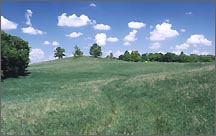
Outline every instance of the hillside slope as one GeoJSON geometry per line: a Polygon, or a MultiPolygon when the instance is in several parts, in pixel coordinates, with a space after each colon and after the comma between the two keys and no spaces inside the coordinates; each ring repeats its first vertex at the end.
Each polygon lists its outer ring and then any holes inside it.
{"type": "Polygon", "coordinates": [[[30,73],[28,76],[8,79],[2,82],[2,130],[3,134],[56,134],[60,135],[67,134],[213,134],[214,126],[214,84],[215,80],[214,71],[214,64],[210,63],[197,63],[191,64],[169,63],[162,63],[154,62],[148,63],[136,62],[126,62],[117,60],[97,59],[86,57],[76,59],[70,58],[40,63],[30,65],[28,69],[30,73]]]}

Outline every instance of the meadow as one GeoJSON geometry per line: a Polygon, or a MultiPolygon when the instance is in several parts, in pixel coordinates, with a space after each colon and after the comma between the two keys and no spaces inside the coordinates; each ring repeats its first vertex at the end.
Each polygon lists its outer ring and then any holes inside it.
{"type": "Polygon", "coordinates": [[[52,135],[56,134],[60,135],[73,134],[127,134],[131,135],[142,134],[174,134],[193,135],[202,134],[209,135],[214,134],[214,127],[215,67],[215,63],[177,63],[155,62],[128,62],[117,60],[113,60],[98,58],[82,57],[77,59],[71,58],[67,58],[46,62],[32,64],[28,67],[29,75],[16,78],[9,78],[1,82],[2,105],[1,112],[2,134],[17,134],[21,135],[40,134],[52,135]]]}

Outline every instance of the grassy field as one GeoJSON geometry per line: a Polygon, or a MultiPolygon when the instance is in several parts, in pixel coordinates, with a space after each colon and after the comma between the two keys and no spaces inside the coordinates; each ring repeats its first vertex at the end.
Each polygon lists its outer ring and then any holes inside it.
{"type": "Polygon", "coordinates": [[[215,78],[214,63],[199,63],[189,64],[152,62],[146,63],[136,62],[138,63],[115,60],[97,59],[87,57],[83,57],[78,59],[69,58],[47,62],[32,64],[28,69],[30,73],[28,76],[7,79],[3,81],[1,85],[2,91],[2,134],[88,134],[128,134],[132,135],[139,134],[214,134],[214,92],[215,78]]]}

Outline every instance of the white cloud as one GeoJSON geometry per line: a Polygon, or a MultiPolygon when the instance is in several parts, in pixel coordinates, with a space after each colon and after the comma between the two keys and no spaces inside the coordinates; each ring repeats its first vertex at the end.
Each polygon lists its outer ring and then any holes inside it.
{"type": "Polygon", "coordinates": [[[134,29],[139,29],[146,26],[147,25],[142,22],[132,22],[134,21],[128,23],[128,27],[134,29]]]}
{"type": "Polygon", "coordinates": [[[127,46],[132,45],[128,42],[124,42],[124,45],[127,46]]]}
{"type": "Polygon", "coordinates": [[[191,46],[189,44],[185,43],[184,43],[180,45],[176,45],[176,50],[185,50],[189,48],[191,46]]]}
{"type": "Polygon", "coordinates": [[[65,36],[67,37],[76,38],[81,36],[82,35],[84,34],[80,32],[73,32],[65,36]]]}
{"type": "Polygon", "coordinates": [[[95,26],[94,24],[94,29],[97,30],[110,30],[112,28],[108,25],[100,24],[96,24],[95,26]]]}
{"type": "Polygon", "coordinates": [[[117,58],[121,55],[125,53],[124,52],[117,50],[119,51],[114,52],[113,55],[113,56],[117,58]]]}
{"type": "Polygon", "coordinates": [[[32,26],[31,22],[30,17],[32,17],[32,13],[33,15],[32,11],[28,9],[28,11],[27,9],[25,14],[27,21],[26,20],[26,25],[32,26]]]}
{"type": "Polygon", "coordinates": [[[195,35],[191,35],[190,38],[188,38],[186,42],[189,44],[200,44],[210,46],[212,43],[212,41],[210,41],[203,36],[205,35],[199,34],[193,34],[195,35]]]}
{"type": "MultiPolygon", "coordinates": [[[[44,44],[45,45],[49,45],[56,46],[60,45],[59,42],[55,41],[52,42],[48,41],[44,41],[43,45],[44,44]]],[[[55,46],[54,51],[56,48],[55,46]]]]}
{"type": "Polygon", "coordinates": [[[46,53],[42,52],[44,51],[38,48],[35,48],[31,50],[29,58],[30,58],[31,63],[38,62],[42,61],[44,58],[44,54],[46,53]]]}
{"type": "Polygon", "coordinates": [[[106,39],[108,40],[106,41],[111,42],[118,42],[120,40],[116,37],[110,37],[106,39]]]}
{"type": "Polygon", "coordinates": [[[184,29],[180,29],[181,32],[186,32],[186,30],[184,29]]]}
{"type": "Polygon", "coordinates": [[[52,44],[53,46],[57,46],[60,45],[57,41],[53,41],[52,44]]]}
{"type": "Polygon", "coordinates": [[[80,17],[75,14],[73,14],[69,16],[67,16],[67,13],[64,13],[60,16],[58,16],[58,24],[56,25],[60,26],[75,27],[79,27],[84,26],[91,22],[91,21],[88,17],[88,16],[82,14],[81,16],[80,14],[80,17]]]}
{"type": "Polygon", "coordinates": [[[96,4],[95,3],[91,3],[90,6],[92,7],[96,7],[96,4]]]}
{"type": "Polygon", "coordinates": [[[2,30],[6,30],[17,29],[17,26],[19,26],[15,23],[5,18],[3,17],[5,16],[1,16],[1,28],[2,30]]]}
{"type": "Polygon", "coordinates": [[[150,40],[154,41],[158,41],[165,40],[165,39],[174,37],[179,35],[179,33],[175,30],[172,29],[172,24],[171,24],[164,22],[161,24],[157,24],[155,28],[151,33],[150,31],[150,40]]]}
{"type": "Polygon", "coordinates": [[[52,44],[48,41],[44,41],[43,45],[44,44],[45,45],[49,45],[52,44]]]}
{"type": "Polygon", "coordinates": [[[137,40],[136,36],[137,30],[134,30],[132,31],[127,35],[124,37],[124,41],[127,42],[132,42],[137,40]]]}
{"type": "Polygon", "coordinates": [[[185,12],[186,15],[192,15],[192,14],[191,10],[190,12],[185,12]]]}
{"type": "Polygon", "coordinates": [[[161,46],[161,44],[157,42],[156,43],[152,43],[150,47],[148,47],[152,50],[155,50],[160,48],[161,46]]]}
{"type": "Polygon", "coordinates": [[[193,54],[204,55],[208,55],[209,53],[205,51],[201,52],[198,50],[194,50],[190,53],[193,54]]]}
{"type": "Polygon", "coordinates": [[[102,33],[98,33],[100,34],[96,34],[95,39],[96,43],[100,45],[98,46],[102,46],[106,45],[106,38],[107,38],[106,34],[102,33]]]}
{"type": "Polygon", "coordinates": [[[22,28],[22,32],[25,33],[33,35],[42,35],[46,33],[38,29],[32,28],[34,27],[28,26],[30,27],[22,28]]]}

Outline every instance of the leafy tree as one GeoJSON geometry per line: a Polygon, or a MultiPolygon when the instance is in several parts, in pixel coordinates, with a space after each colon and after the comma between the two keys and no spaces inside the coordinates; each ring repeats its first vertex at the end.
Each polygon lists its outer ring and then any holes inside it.
{"type": "Polygon", "coordinates": [[[169,53],[166,53],[163,57],[163,61],[166,62],[176,62],[177,60],[177,55],[173,53],[167,52],[169,53]]]}
{"type": "Polygon", "coordinates": [[[75,58],[77,58],[83,56],[83,52],[79,49],[81,48],[78,48],[77,44],[74,48],[75,48],[75,52],[73,54],[75,58]]]}
{"type": "Polygon", "coordinates": [[[91,46],[90,50],[89,54],[90,52],[90,56],[91,55],[96,58],[97,58],[97,57],[102,55],[102,51],[100,46],[95,43],[91,46]]]}
{"type": "Polygon", "coordinates": [[[148,53],[142,54],[142,58],[141,56],[143,62],[148,61],[149,61],[148,57],[148,53]]]}
{"type": "Polygon", "coordinates": [[[131,60],[131,61],[136,62],[141,61],[141,56],[138,51],[132,51],[130,56],[131,60]]]}
{"type": "Polygon", "coordinates": [[[127,61],[131,61],[131,57],[130,53],[126,50],[123,56],[123,60],[127,61]]]}
{"type": "Polygon", "coordinates": [[[28,42],[18,37],[9,35],[3,31],[1,31],[1,77],[3,78],[12,77],[16,77],[20,75],[24,75],[29,63],[29,55],[30,47],[28,46],[28,42]]]}
{"type": "Polygon", "coordinates": [[[113,53],[111,53],[105,57],[108,59],[114,59],[113,53]]]}
{"type": "Polygon", "coordinates": [[[57,47],[54,52],[54,57],[58,57],[58,59],[64,58],[62,57],[65,56],[64,51],[65,53],[65,49],[60,47],[57,47]]]}

